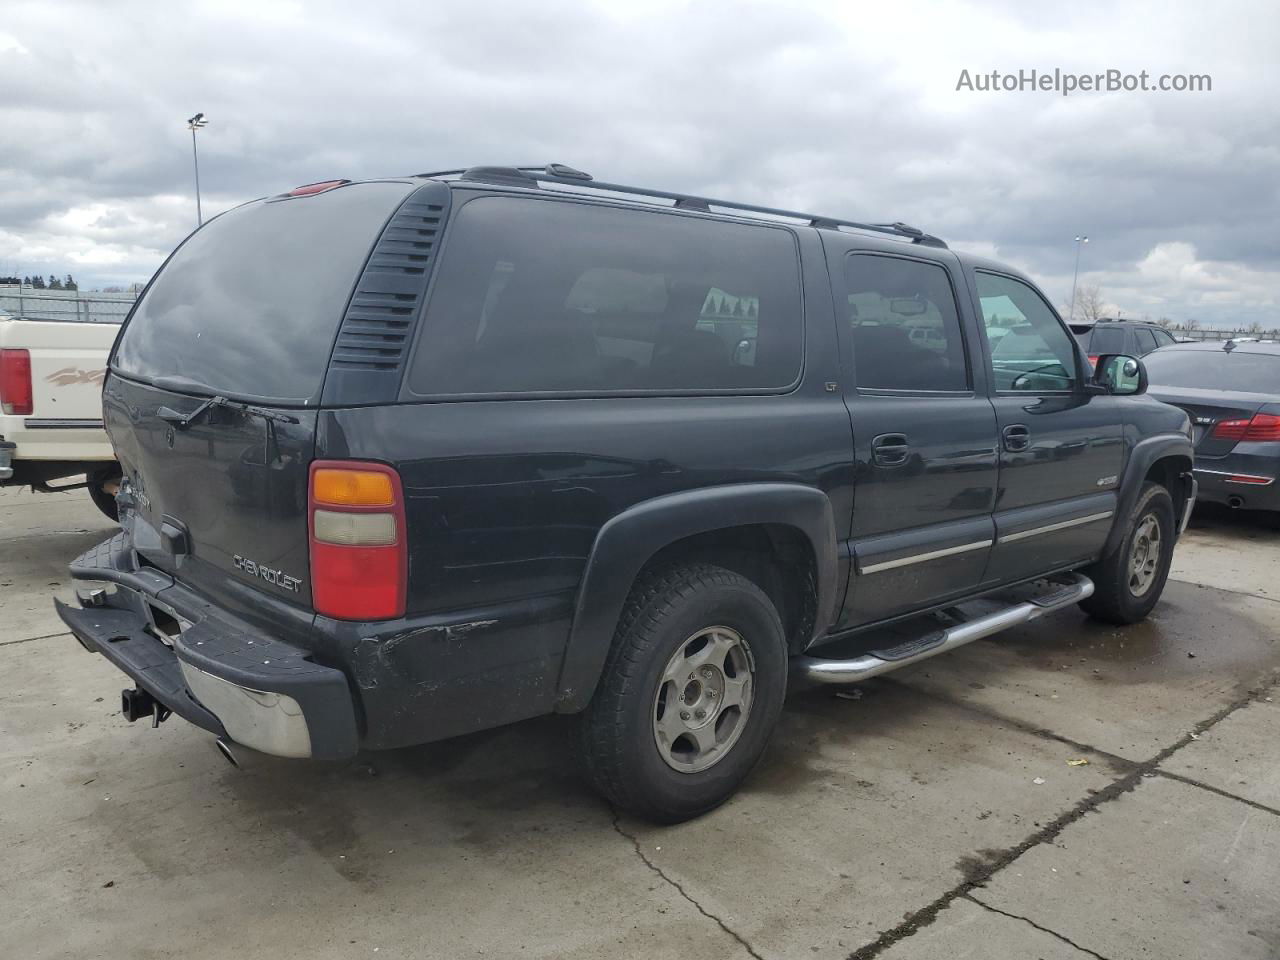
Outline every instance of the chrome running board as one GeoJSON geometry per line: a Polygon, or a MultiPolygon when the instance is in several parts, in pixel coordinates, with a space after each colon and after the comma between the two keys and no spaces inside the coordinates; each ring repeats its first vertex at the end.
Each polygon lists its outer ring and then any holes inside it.
{"type": "Polygon", "coordinates": [[[1069,582],[1055,585],[1053,590],[1034,598],[901,644],[893,648],[865,653],[851,659],[825,659],[803,655],[791,658],[791,668],[796,675],[818,683],[841,684],[864,680],[932,657],[1029,621],[1084,600],[1094,593],[1094,583],[1082,574],[1071,574],[1069,582]]]}

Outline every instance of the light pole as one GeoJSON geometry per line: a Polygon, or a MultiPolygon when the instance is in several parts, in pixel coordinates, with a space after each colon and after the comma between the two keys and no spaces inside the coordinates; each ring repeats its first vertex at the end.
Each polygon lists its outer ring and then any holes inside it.
{"type": "Polygon", "coordinates": [[[193,161],[195,180],[197,207],[197,217],[198,227],[202,225],[202,216],[199,179],[198,158],[196,143],[196,131],[208,125],[208,121],[203,113],[199,112],[187,120],[192,137],[193,161]]]}
{"type": "Polygon", "coordinates": [[[1076,289],[1081,249],[1083,245],[1089,243],[1089,237],[1086,235],[1079,235],[1074,238],[1076,246],[1075,267],[1073,275],[1073,282],[1071,298],[1069,323],[1074,320],[1074,306],[1076,295],[1076,289]]]}

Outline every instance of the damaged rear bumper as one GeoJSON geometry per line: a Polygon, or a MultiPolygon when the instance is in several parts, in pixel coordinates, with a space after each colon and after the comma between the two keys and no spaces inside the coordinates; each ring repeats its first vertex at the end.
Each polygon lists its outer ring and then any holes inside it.
{"type": "Polygon", "coordinates": [[[121,533],[82,555],[70,567],[81,588],[92,582],[95,589],[79,589],[80,607],[55,601],[59,616],[86,649],[102,654],[167,710],[212,733],[261,752],[283,757],[350,758],[359,746],[355,704],[344,673],[313,662],[307,652],[235,620],[159,570],[134,564],[127,534],[121,533]]]}

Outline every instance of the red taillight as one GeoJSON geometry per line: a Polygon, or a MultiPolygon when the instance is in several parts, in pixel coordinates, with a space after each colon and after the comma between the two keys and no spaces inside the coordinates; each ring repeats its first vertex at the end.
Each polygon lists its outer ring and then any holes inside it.
{"type": "Polygon", "coordinates": [[[1280,441],[1280,416],[1258,413],[1252,419],[1243,439],[1248,442],[1271,442],[1280,441]]]}
{"type": "Polygon", "coordinates": [[[342,179],[319,182],[300,186],[288,192],[286,195],[290,197],[300,197],[314,195],[346,184],[352,182],[349,180],[342,179]]]}
{"type": "Polygon", "coordinates": [[[1226,482],[1239,484],[1260,485],[1267,485],[1273,482],[1273,478],[1269,477],[1252,475],[1231,475],[1226,478],[1226,482]]]}
{"type": "Polygon", "coordinates": [[[316,461],[310,466],[308,516],[313,606],[318,613],[337,619],[362,621],[394,619],[405,615],[407,575],[407,540],[402,486],[397,472],[384,464],[355,461],[316,461]]]}
{"type": "Polygon", "coordinates": [[[1219,421],[1214,428],[1212,436],[1219,439],[1249,442],[1273,442],[1280,441],[1280,416],[1259,413],[1250,419],[1231,419],[1219,421]]]}
{"type": "Polygon", "coordinates": [[[0,407],[6,415],[31,415],[33,411],[33,397],[30,355],[27,349],[0,349],[0,407]]]}

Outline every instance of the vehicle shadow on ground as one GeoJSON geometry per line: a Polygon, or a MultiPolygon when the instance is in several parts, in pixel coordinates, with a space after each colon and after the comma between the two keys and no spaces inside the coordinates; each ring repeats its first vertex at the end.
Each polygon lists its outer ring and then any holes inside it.
{"type": "Polygon", "coordinates": [[[1236,540],[1280,544],[1280,524],[1275,515],[1265,511],[1234,509],[1220,504],[1199,502],[1194,509],[1188,530],[1199,533],[1210,533],[1227,541],[1236,540]]]}
{"type": "MultiPolygon", "coordinates": [[[[427,745],[389,751],[368,752],[344,764],[298,763],[245,753],[240,771],[226,770],[221,783],[258,816],[285,824],[318,850],[330,852],[350,846],[354,822],[382,820],[434,830],[460,831],[474,841],[531,829],[566,812],[596,823],[611,816],[610,808],[590,788],[576,760],[577,717],[550,716],[427,745]],[[326,798],[322,810],[314,808],[315,797],[326,798]],[[290,811],[305,807],[305,817],[290,811]]],[[[814,759],[820,750],[836,756],[861,749],[874,740],[885,743],[912,739],[939,703],[887,677],[860,684],[858,694],[836,695],[853,687],[793,686],[769,750],[742,790],[742,795],[800,795],[828,773],[814,759]]],[[[1069,613],[1063,628],[1039,639],[1038,656],[1058,655],[1082,621],[1069,613]]]]}
{"type": "MultiPolygon", "coordinates": [[[[1104,698],[1125,697],[1125,688],[1196,686],[1210,675],[1241,691],[1251,688],[1275,663],[1265,624],[1253,624],[1234,598],[1172,582],[1158,614],[1145,622],[1122,628],[1090,620],[1077,610],[1067,610],[921,665],[944,678],[933,694],[917,688],[907,673],[872,680],[851,688],[793,683],[771,747],[740,793],[742,797],[803,794],[831,775],[831,766],[861,750],[882,750],[919,741],[921,725],[956,723],[955,704],[974,686],[1043,684],[1045,697],[1070,672],[1092,687],[1107,688],[1104,698]],[[1223,630],[1232,621],[1242,629],[1223,630]]],[[[423,746],[365,754],[346,764],[295,763],[246,753],[243,771],[225,770],[222,781],[242,805],[264,818],[287,826],[315,848],[329,852],[351,846],[353,823],[386,821],[414,830],[443,831],[480,844],[570,818],[599,825],[613,815],[585,781],[576,760],[576,717],[551,716],[423,746]],[[315,797],[325,797],[323,808],[315,808],[315,797]]]]}

